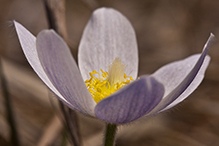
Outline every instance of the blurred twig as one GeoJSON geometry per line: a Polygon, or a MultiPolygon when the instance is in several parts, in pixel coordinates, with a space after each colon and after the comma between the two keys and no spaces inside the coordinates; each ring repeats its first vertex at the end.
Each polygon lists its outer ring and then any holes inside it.
{"type": "Polygon", "coordinates": [[[11,138],[10,136],[11,144],[14,146],[20,146],[20,142],[19,141],[17,132],[16,127],[16,125],[14,119],[13,111],[12,109],[10,97],[8,89],[7,82],[4,75],[3,70],[2,64],[1,61],[1,57],[0,60],[0,76],[2,91],[3,91],[3,95],[5,99],[5,103],[7,114],[7,119],[11,129],[11,134],[10,132],[11,136],[10,134],[11,138]]]}
{"type": "Polygon", "coordinates": [[[45,7],[46,9],[47,17],[50,29],[54,29],[59,35],[63,37],[66,42],[67,40],[67,33],[66,29],[65,12],[65,0],[44,0],[45,7]]]}
{"type": "MultiPolygon", "coordinates": [[[[53,29],[64,38],[65,41],[67,41],[67,35],[65,19],[65,0],[44,0],[46,10],[49,24],[49,26],[52,30],[53,29]]],[[[80,146],[81,145],[80,141],[79,132],[78,122],[76,113],[67,107],[61,102],[60,101],[60,106],[64,115],[68,130],[69,130],[73,144],[76,146],[80,146]]]]}

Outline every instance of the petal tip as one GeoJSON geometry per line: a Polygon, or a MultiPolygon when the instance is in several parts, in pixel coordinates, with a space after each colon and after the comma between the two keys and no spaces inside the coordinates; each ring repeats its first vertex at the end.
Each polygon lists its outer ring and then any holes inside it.
{"type": "Polygon", "coordinates": [[[19,23],[17,21],[13,20],[13,22],[15,29],[17,32],[22,29],[23,29],[23,26],[19,23]]]}
{"type": "Polygon", "coordinates": [[[41,39],[40,38],[44,39],[55,38],[60,40],[65,44],[66,44],[67,47],[67,45],[63,39],[60,35],[55,32],[55,30],[51,29],[47,30],[46,28],[45,30],[43,30],[37,35],[37,39],[41,39]]]}
{"type": "Polygon", "coordinates": [[[110,13],[114,15],[120,14],[120,12],[112,8],[108,7],[103,7],[96,9],[93,13],[92,15],[94,16],[98,16],[102,14],[110,14],[110,13]]]}
{"type": "Polygon", "coordinates": [[[204,46],[203,51],[207,49],[211,46],[212,46],[212,45],[216,40],[216,38],[214,34],[212,33],[210,33],[210,35],[207,41],[204,46]]]}

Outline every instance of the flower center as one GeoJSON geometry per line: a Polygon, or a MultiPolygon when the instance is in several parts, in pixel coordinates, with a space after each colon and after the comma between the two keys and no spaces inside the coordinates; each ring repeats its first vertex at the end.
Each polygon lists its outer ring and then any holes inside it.
{"type": "Polygon", "coordinates": [[[123,87],[132,81],[134,79],[130,76],[128,76],[124,73],[126,66],[127,65],[122,64],[121,59],[119,58],[115,58],[115,59],[112,63],[108,68],[108,72],[104,72],[101,68],[101,73],[98,72],[94,70],[94,71],[89,73],[89,74],[91,78],[85,81],[87,87],[92,96],[96,103],[97,103],[104,98],[110,95],[119,89],[123,87]]]}

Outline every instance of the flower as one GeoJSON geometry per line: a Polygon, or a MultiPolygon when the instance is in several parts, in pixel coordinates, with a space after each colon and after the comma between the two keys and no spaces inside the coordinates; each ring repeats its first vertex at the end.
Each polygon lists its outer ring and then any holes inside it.
{"type": "Polygon", "coordinates": [[[58,98],[72,109],[84,114],[99,118],[104,121],[112,123],[121,124],[127,123],[135,120],[141,117],[151,116],[166,110],[176,105],[182,101],[192,93],[196,89],[203,79],[205,71],[210,61],[210,56],[206,55],[209,47],[214,37],[212,33],[201,54],[193,55],[183,60],[173,62],[164,66],[151,75],[147,75],[137,78],[138,70],[138,53],[135,33],[129,21],[119,12],[111,8],[101,8],[94,11],[85,29],[80,43],[78,57],[79,69],[74,60],[67,45],[64,41],[57,33],[52,30],[43,30],[35,37],[29,31],[16,21],[14,23],[22,49],[28,61],[34,70],[46,85],[56,94],[58,98]]]}

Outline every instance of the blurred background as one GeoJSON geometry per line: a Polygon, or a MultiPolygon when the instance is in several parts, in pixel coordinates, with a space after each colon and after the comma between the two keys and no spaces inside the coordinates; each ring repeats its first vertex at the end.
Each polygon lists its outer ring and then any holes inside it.
{"type": "MultiPolygon", "coordinates": [[[[98,7],[112,7],[118,10],[128,18],[132,24],[136,32],[139,51],[139,75],[150,74],[157,70],[160,67],[168,63],[185,58],[193,54],[200,53],[211,32],[217,37],[219,36],[219,0],[164,0],[70,0],[66,0],[66,21],[68,36],[68,44],[72,50],[73,55],[77,53],[77,50],[83,30],[93,10],[98,7]]],[[[12,21],[15,20],[22,24],[36,36],[42,30],[48,28],[48,24],[44,4],[42,0],[0,0],[0,55],[4,72],[8,86],[11,99],[11,103],[19,138],[21,145],[28,146],[33,146],[37,145],[44,146],[49,145],[49,146],[72,145],[66,138],[66,134],[57,104],[57,100],[53,97],[49,96],[50,92],[33,71],[26,60],[21,49],[12,21]]],[[[124,146],[219,146],[219,45],[217,41],[208,52],[211,57],[211,62],[207,70],[205,78],[199,88],[183,102],[175,107],[165,112],[150,118],[144,119],[119,127],[117,135],[117,146],[124,146]]],[[[82,141],[84,146],[100,146],[102,142],[104,130],[104,123],[99,120],[83,116],[78,113],[79,121],[79,127],[82,141]]],[[[7,113],[5,101],[2,92],[2,88],[0,85],[0,146],[9,146],[10,132],[10,127],[7,121],[7,113]]]]}

